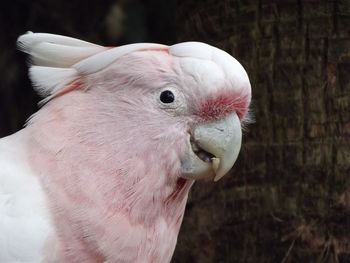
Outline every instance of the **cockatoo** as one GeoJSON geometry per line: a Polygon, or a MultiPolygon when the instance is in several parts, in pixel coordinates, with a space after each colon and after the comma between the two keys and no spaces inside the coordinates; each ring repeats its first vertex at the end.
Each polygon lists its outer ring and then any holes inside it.
{"type": "Polygon", "coordinates": [[[24,129],[0,140],[0,263],[25,262],[118,262],[122,263],[139,262],[165,263],[171,261],[184,212],[189,190],[195,180],[203,179],[217,181],[228,172],[235,162],[241,147],[242,127],[246,119],[251,97],[251,87],[247,73],[238,61],[222,50],[200,42],[187,42],[168,46],[159,44],[139,43],[116,47],[105,47],[65,36],[30,32],[19,37],[18,42],[19,48],[30,55],[29,75],[35,89],[45,98],[41,109],[29,119],[24,129]]]}

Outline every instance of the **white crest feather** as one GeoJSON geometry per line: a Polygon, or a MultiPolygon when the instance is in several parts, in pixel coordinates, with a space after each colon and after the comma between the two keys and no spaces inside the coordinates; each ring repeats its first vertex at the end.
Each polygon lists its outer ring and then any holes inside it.
{"type": "Polygon", "coordinates": [[[52,34],[44,33],[34,33],[29,31],[25,34],[21,35],[18,39],[18,43],[21,45],[22,43],[24,47],[29,47],[39,43],[46,42],[54,43],[68,46],[87,47],[101,47],[101,46],[88,42],[74,38],[69,37],[65,36],[52,34]]]}
{"type": "Polygon", "coordinates": [[[29,54],[33,64],[30,70],[30,77],[37,90],[41,95],[48,96],[47,100],[64,89],[65,86],[76,79],[81,76],[95,73],[102,70],[123,56],[136,51],[151,50],[163,50],[176,57],[189,57],[211,61],[215,63],[220,67],[231,82],[238,88],[245,83],[249,83],[248,77],[244,69],[240,63],[229,54],[219,49],[204,43],[196,42],[188,42],[176,44],[169,47],[165,45],[149,43],[140,43],[127,45],[111,48],[101,46],[91,43],[69,37],[51,34],[30,32],[23,35],[18,38],[18,45],[21,50],[29,54]]]}
{"type": "Polygon", "coordinates": [[[43,42],[35,45],[31,48],[30,52],[32,63],[36,65],[54,67],[69,67],[82,60],[86,58],[102,51],[106,50],[106,48],[100,47],[87,47],[65,46],[65,45],[43,42]]]}
{"type": "Polygon", "coordinates": [[[53,94],[55,94],[62,89],[68,84],[73,81],[77,78],[77,73],[75,69],[71,68],[57,68],[51,67],[35,66],[31,66],[29,70],[29,76],[32,81],[36,91],[43,97],[47,97],[53,94]]]}
{"type": "Polygon", "coordinates": [[[30,55],[31,61],[34,65],[54,67],[69,67],[78,62],[94,54],[107,50],[107,48],[100,46],[91,43],[68,37],[49,34],[38,33],[36,34],[30,32],[19,37],[17,43],[20,50],[30,55]]]}
{"type": "Polygon", "coordinates": [[[35,33],[29,32],[19,37],[17,42],[20,50],[29,54],[32,64],[29,75],[36,89],[40,95],[47,96],[53,96],[79,76],[95,73],[105,68],[121,57],[131,52],[145,50],[167,50],[168,47],[164,45],[143,43],[127,45],[113,48],[108,48],[84,41],[64,36],[42,33],[35,33]]]}
{"type": "Polygon", "coordinates": [[[174,56],[181,57],[189,57],[206,60],[210,60],[219,66],[223,71],[228,80],[235,84],[233,86],[239,89],[247,83],[249,83],[249,79],[247,73],[243,67],[236,59],[226,52],[222,50],[204,43],[198,42],[186,42],[182,43],[176,44],[169,47],[169,53],[174,56]]]}
{"type": "Polygon", "coordinates": [[[169,47],[169,53],[174,56],[181,57],[190,57],[207,60],[211,60],[213,55],[214,47],[211,46],[207,44],[199,42],[183,42],[185,43],[181,43],[173,45],[169,47]]]}
{"type": "Polygon", "coordinates": [[[150,50],[167,50],[169,46],[159,44],[145,43],[137,43],[135,44],[131,44],[113,48],[103,52],[97,54],[81,61],[73,66],[80,73],[85,74],[89,74],[94,73],[101,70],[105,68],[119,58],[125,55],[135,51],[150,50]]]}
{"type": "Polygon", "coordinates": [[[68,37],[57,35],[41,33],[35,33],[29,32],[19,37],[17,42],[20,50],[30,55],[30,60],[32,64],[29,70],[29,75],[37,92],[43,97],[47,97],[46,102],[50,97],[50,96],[55,94],[65,87],[68,84],[78,77],[78,72],[74,69],[71,66],[88,57],[108,49],[109,48],[104,47],[84,41],[68,37]]]}

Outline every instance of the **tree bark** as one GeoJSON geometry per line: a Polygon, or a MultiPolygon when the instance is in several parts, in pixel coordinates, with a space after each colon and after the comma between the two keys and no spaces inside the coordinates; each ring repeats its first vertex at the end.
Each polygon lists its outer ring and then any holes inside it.
{"type": "Polygon", "coordinates": [[[292,0],[276,1],[230,0],[214,1],[179,0],[177,10],[178,41],[203,41],[223,49],[230,53],[242,63],[250,76],[253,92],[252,110],[255,116],[255,123],[250,126],[244,137],[243,145],[238,162],[229,175],[215,185],[196,183],[188,204],[173,262],[350,262],[350,23],[350,1],[292,0]]]}

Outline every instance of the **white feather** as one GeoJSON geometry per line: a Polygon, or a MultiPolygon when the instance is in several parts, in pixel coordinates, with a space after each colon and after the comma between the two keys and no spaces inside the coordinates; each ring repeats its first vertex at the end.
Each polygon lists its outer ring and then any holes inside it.
{"type": "Polygon", "coordinates": [[[39,43],[46,42],[60,44],[68,46],[87,47],[101,47],[101,46],[88,42],[74,38],[69,37],[60,35],[44,33],[39,33],[27,32],[27,33],[20,36],[17,41],[21,47],[23,45],[24,48],[33,46],[34,45],[39,43]]]}
{"type": "Polygon", "coordinates": [[[45,97],[54,94],[58,91],[62,89],[66,85],[73,81],[77,76],[77,71],[72,68],[57,68],[37,66],[32,66],[29,70],[29,75],[35,89],[41,96],[45,97]]]}
{"type": "Polygon", "coordinates": [[[84,74],[91,74],[99,71],[105,68],[114,62],[119,58],[127,54],[135,51],[150,50],[167,50],[167,46],[159,44],[145,43],[139,43],[135,44],[126,45],[114,48],[97,54],[81,61],[73,66],[79,73],[84,74]]]}
{"type": "Polygon", "coordinates": [[[181,43],[173,45],[169,47],[169,53],[174,56],[181,57],[189,57],[207,60],[211,60],[212,59],[213,51],[214,51],[213,47],[207,44],[199,42],[183,42],[185,43],[181,43]]]}
{"type": "MultiPolygon", "coordinates": [[[[241,90],[241,87],[247,83],[249,83],[249,79],[247,74],[245,70],[241,64],[234,58],[226,52],[217,48],[204,43],[198,42],[184,42],[169,47],[169,53],[174,56],[186,58],[193,58],[211,61],[221,68],[225,75],[223,79],[228,79],[233,84],[232,87],[241,90]]],[[[212,74],[212,73],[208,71],[208,74],[212,74]]]]}
{"type": "Polygon", "coordinates": [[[186,59],[191,58],[206,60],[215,63],[224,73],[223,79],[228,79],[234,88],[241,89],[249,80],[246,72],[240,63],[229,54],[219,49],[204,43],[196,42],[186,42],[173,45],[169,47],[165,45],[148,43],[140,43],[111,48],[104,47],[80,40],[68,37],[56,35],[40,33],[29,33],[19,37],[18,42],[20,49],[29,54],[34,64],[41,67],[35,68],[33,65],[30,71],[30,76],[34,85],[41,95],[49,96],[53,96],[73,80],[81,76],[95,73],[104,69],[125,55],[136,51],[151,50],[163,50],[168,51],[170,55],[186,59]]]}
{"type": "Polygon", "coordinates": [[[17,43],[20,50],[30,55],[31,62],[36,65],[42,66],[59,67],[69,67],[78,62],[90,56],[108,49],[108,48],[100,46],[87,42],[72,38],[57,35],[37,33],[38,34],[28,33],[19,37],[17,43]]]}
{"type": "Polygon", "coordinates": [[[30,68],[30,77],[39,94],[45,96],[52,96],[80,75],[85,75],[94,73],[102,70],[114,62],[119,58],[131,52],[143,50],[166,50],[167,46],[156,44],[150,44],[144,43],[127,45],[114,48],[110,48],[104,47],[80,40],[68,37],[57,35],[41,33],[34,33],[30,32],[18,38],[18,45],[21,50],[29,54],[33,64],[30,68]]]}
{"type": "Polygon", "coordinates": [[[58,44],[43,42],[32,46],[28,53],[30,54],[33,64],[38,65],[44,66],[59,67],[69,67],[78,62],[86,58],[102,51],[107,50],[107,48],[101,47],[85,47],[69,46],[58,44]]]}
{"type": "Polygon", "coordinates": [[[28,33],[18,38],[18,45],[20,49],[30,55],[30,59],[34,65],[30,66],[29,75],[37,92],[42,96],[49,97],[64,88],[65,86],[78,77],[77,71],[70,66],[88,57],[100,52],[109,49],[91,43],[68,37],[50,34],[36,33],[28,33]]]}
{"type": "Polygon", "coordinates": [[[21,131],[11,136],[0,139],[0,262],[9,263],[22,262],[35,263],[44,261],[44,246],[48,238],[52,237],[54,232],[44,194],[38,179],[33,174],[30,168],[19,138],[21,131]]]}

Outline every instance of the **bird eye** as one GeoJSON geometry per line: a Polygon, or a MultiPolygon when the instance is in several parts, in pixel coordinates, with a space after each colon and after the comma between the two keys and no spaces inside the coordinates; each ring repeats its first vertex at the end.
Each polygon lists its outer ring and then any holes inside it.
{"type": "Polygon", "coordinates": [[[175,96],[172,91],[168,90],[165,90],[161,92],[160,97],[160,101],[163,103],[168,104],[174,102],[175,98],[175,96]]]}

